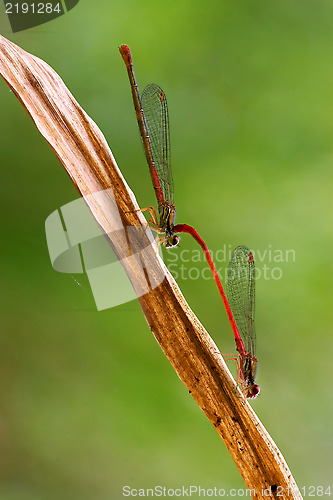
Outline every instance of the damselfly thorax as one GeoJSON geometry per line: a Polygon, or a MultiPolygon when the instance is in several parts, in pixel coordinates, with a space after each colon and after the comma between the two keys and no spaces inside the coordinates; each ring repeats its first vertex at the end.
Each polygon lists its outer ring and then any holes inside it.
{"type": "Polygon", "coordinates": [[[255,380],[257,365],[257,358],[248,353],[244,357],[240,357],[240,369],[242,374],[244,378],[244,383],[246,387],[247,395],[245,395],[249,398],[256,397],[260,390],[257,384],[255,384],[255,380]]]}
{"type": "Polygon", "coordinates": [[[165,238],[162,238],[162,242],[167,248],[172,247],[177,245],[179,241],[179,237],[174,233],[174,231],[176,212],[175,205],[165,202],[158,205],[159,217],[160,218],[159,223],[159,229],[165,234],[165,238]]]}
{"type": "Polygon", "coordinates": [[[158,244],[163,244],[166,248],[170,248],[176,246],[179,242],[179,238],[175,231],[175,224],[176,210],[174,205],[169,203],[165,201],[158,204],[159,220],[156,214],[155,208],[153,206],[147,207],[141,209],[142,213],[143,212],[148,210],[152,218],[147,221],[147,226],[148,226],[162,236],[161,237],[158,244]]]}

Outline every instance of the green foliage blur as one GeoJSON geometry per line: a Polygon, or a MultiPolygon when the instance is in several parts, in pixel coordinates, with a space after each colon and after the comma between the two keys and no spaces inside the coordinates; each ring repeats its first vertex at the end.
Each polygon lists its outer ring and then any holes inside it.
{"type": "MultiPolygon", "coordinates": [[[[177,222],[194,225],[214,254],[223,277],[229,250],[242,243],[254,250],[258,270],[256,312],[259,397],[251,404],[281,450],[299,486],[328,486],[332,479],[333,462],[332,441],[333,412],[331,378],[333,351],[332,321],[333,271],[332,176],[333,168],[333,4],[327,0],[237,1],[177,1],[80,2],[70,13],[39,27],[12,35],[1,10],[2,34],[52,66],[105,135],[119,166],[141,207],[156,203],[140,142],[125,68],[117,47],[125,42],[131,47],[140,88],[153,81],[163,87],[169,102],[177,222]]],[[[98,313],[86,276],[57,273],[51,267],[43,224],[50,213],[79,197],[67,174],[9,87],[0,81],[1,239],[1,468],[0,500],[119,500],[124,485],[136,488],[199,486],[209,488],[246,488],[219,436],[183,386],[151,334],[137,300],[98,313]]],[[[183,235],[179,246],[165,255],[189,304],[224,354],[234,352],[233,336],[214,283],[189,236],[183,235]]]]}

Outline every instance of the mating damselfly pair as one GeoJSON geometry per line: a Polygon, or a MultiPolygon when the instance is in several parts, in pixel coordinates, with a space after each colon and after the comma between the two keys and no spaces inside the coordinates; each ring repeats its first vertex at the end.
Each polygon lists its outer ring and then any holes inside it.
{"type": "Polygon", "coordinates": [[[238,377],[247,398],[254,398],[259,394],[260,388],[255,382],[255,376],[257,361],[255,354],[255,344],[256,340],[254,319],[255,305],[255,266],[252,252],[246,246],[238,246],[234,251],[228,267],[227,280],[229,302],[228,300],[207,246],[204,241],[193,227],[186,224],[175,224],[176,209],[174,203],[174,188],[170,160],[170,136],[168,106],[165,94],[161,88],[155,84],[148,84],[140,96],[134,72],[131,54],[127,45],[122,45],[119,49],[126,66],[130,82],[135,110],[141,136],[158,206],[159,220],[153,207],[142,210],[149,210],[152,217],[149,221],[157,232],[162,235],[160,243],[169,248],[177,245],[179,241],[178,233],[188,233],[195,239],[202,248],[217,285],[225,307],[234,335],[239,358],[238,369],[238,377]]]}

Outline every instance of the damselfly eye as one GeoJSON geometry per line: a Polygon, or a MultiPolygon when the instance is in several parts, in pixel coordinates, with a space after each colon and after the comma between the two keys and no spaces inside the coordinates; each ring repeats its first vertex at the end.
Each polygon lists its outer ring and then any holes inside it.
{"type": "Polygon", "coordinates": [[[171,248],[175,246],[179,243],[179,237],[176,235],[174,235],[170,237],[165,241],[165,247],[167,248],[171,248]]]}
{"type": "Polygon", "coordinates": [[[173,245],[171,246],[176,246],[179,242],[179,237],[176,235],[174,235],[172,239],[173,245]]]}
{"type": "Polygon", "coordinates": [[[257,397],[260,391],[260,387],[258,385],[254,384],[253,385],[249,387],[247,393],[246,397],[249,398],[253,398],[257,397]]]}

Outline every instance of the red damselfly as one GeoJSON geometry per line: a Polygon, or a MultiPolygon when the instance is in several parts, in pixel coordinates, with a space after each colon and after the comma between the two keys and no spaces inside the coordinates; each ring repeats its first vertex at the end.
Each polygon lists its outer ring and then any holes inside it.
{"type": "Polygon", "coordinates": [[[257,363],[257,359],[255,355],[256,339],[254,318],[255,310],[255,265],[252,252],[245,246],[242,245],[235,248],[229,263],[227,271],[227,281],[228,297],[232,313],[237,326],[238,337],[235,334],[236,346],[239,356],[238,376],[246,392],[246,398],[254,398],[259,394],[260,390],[259,386],[255,384],[255,378],[257,363]]]}
{"type": "Polygon", "coordinates": [[[134,105],[140,132],[148,165],[158,204],[159,218],[158,222],[155,210],[152,206],[147,208],[151,214],[154,227],[159,233],[165,235],[162,241],[166,247],[172,247],[178,244],[179,239],[174,230],[176,210],[173,201],[173,184],[172,173],[170,163],[170,141],[168,111],[166,96],[161,88],[154,84],[150,84],[146,86],[140,98],[140,96],[134,73],[130,51],[127,45],[120,46],[120,52],[126,65],[131,86],[134,105]]]}

